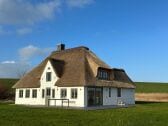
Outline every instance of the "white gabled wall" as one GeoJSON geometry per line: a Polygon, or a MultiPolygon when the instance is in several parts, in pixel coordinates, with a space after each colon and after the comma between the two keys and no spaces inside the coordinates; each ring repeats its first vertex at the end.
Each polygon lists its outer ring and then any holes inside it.
{"type": "MultiPolygon", "coordinates": [[[[78,107],[85,107],[86,104],[84,98],[85,87],[59,87],[55,86],[56,81],[59,79],[56,74],[50,62],[51,61],[48,61],[44,70],[41,77],[40,82],[41,83],[40,88],[26,88],[16,89],[15,104],[33,105],[47,105],[48,98],[42,98],[42,90],[45,89],[45,95],[46,93],[46,88],[50,88],[51,90],[51,94],[50,98],[52,98],[52,89],[56,90],[55,91],[55,98],[53,99],[60,99],[60,93],[62,88],[66,88],[67,90],[67,99],[69,99],[70,103],[69,105],[71,106],[78,107]],[[76,88],[78,93],[77,99],[72,99],[71,96],[71,89],[74,89],[72,88],[76,88]],[[46,74],[47,72],[51,72],[52,74],[52,78],[50,82],[46,82],[46,74]],[[32,98],[32,91],[33,89],[37,89],[37,98],[32,98]],[[25,98],[25,95],[26,89],[30,90],[30,96],[29,98],[25,98]],[[19,98],[19,90],[23,90],[23,98],[19,98]]],[[[61,101],[57,101],[56,105],[59,106],[61,105],[61,101]]],[[[51,100],[50,105],[55,105],[55,102],[51,100]]],[[[67,104],[66,100],[64,103],[64,106],[68,105],[67,104]]]]}
{"type": "Polygon", "coordinates": [[[49,63],[47,63],[45,68],[42,74],[40,81],[41,85],[40,88],[55,88],[55,84],[56,82],[59,78],[59,76],[58,78],[55,72],[53,67],[52,66],[50,61],[47,62],[49,63]],[[51,72],[52,73],[52,77],[50,78],[52,78],[50,82],[47,82],[46,79],[46,74],[47,72],[51,72]]]}

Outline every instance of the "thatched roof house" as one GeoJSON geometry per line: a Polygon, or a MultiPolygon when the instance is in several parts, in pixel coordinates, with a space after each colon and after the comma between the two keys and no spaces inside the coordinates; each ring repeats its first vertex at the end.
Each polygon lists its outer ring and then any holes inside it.
{"type": "Polygon", "coordinates": [[[41,77],[45,69],[48,62],[50,62],[55,74],[58,78],[58,80],[54,82],[54,86],[59,87],[107,87],[116,88],[133,89],[136,87],[135,86],[132,80],[131,80],[123,69],[120,69],[112,68],[96,56],[93,52],[89,50],[89,48],[83,46],[69,49],[64,49],[64,45],[60,45],[57,50],[51,53],[44,61],[31,71],[27,74],[14,85],[13,88],[19,89],[24,88],[40,88],[42,82],[41,77]],[[106,71],[105,75],[100,72],[106,71]],[[102,77],[104,76],[105,78],[102,77]]]}

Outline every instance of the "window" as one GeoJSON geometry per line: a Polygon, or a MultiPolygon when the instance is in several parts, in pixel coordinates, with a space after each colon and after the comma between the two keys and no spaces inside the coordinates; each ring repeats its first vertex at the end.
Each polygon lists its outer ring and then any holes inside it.
{"type": "Polygon", "coordinates": [[[121,97],[121,88],[117,88],[117,97],[121,97]]]}
{"type": "Polygon", "coordinates": [[[111,97],[111,88],[109,88],[109,97],[111,97]]]}
{"type": "Polygon", "coordinates": [[[45,96],[45,91],[46,90],[42,89],[42,98],[46,97],[45,96]]]}
{"type": "Polygon", "coordinates": [[[46,90],[46,96],[50,96],[51,94],[51,90],[52,89],[48,88],[46,90]]]}
{"type": "Polygon", "coordinates": [[[51,81],[51,72],[47,72],[46,75],[46,80],[47,82],[51,81]]]}
{"type": "Polygon", "coordinates": [[[73,99],[77,99],[77,89],[75,88],[73,89],[71,89],[71,98],[73,99]]]}
{"type": "Polygon", "coordinates": [[[52,89],[52,98],[55,98],[55,89],[52,89]]]}
{"type": "Polygon", "coordinates": [[[30,97],[30,90],[26,90],[25,97],[28,98],[30,97]]]}
{"type": "Polygon", "coordinates": [[[19,90],[19,98],[23,98],[23,90],[19,90]]]}
{"type": "Polygon", "coordinates": [[[110,78],[109,72],[105,70],[99,70],[98,73],[98,78],[100,79],[109,80],[110,78]]]}
{"type": "Polygon", "coordinates": [[[37,91],[38,90],[34,89],[32,91],[32,98],[37,98],[37,91]]]}
{"type": "Polygon", "coordinates": [[[61,89],[61,96],[59,97],[64,98],[68,97],[67,96],[67,90],[65,89],[61,89]]]}

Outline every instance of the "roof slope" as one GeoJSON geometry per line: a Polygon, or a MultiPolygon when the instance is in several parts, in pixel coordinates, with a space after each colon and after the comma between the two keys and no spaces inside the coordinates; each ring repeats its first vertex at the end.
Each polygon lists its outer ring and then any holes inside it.
{"type": "Polygon", "coordinates": [[[56,73],[59,78],[55,85],[58,86],[64,87],[69,86],[108,86],[117,87],[134,88],[133,82],[132,82],[123,70],[122,73],[119,69],[117,72],[101,60],[92,52],[87,48],[85,47],[78,47],[76,48],[68,49],[60,51],[55,51],[48,57],[39,65],[27,74],[20,80],[15,84],[13,88],[36,88],[40,87],[40,78],[46,65],[47,61],[50,61],[56,73]],[[99,68],[102,68],[110,70],[112,75],[110,81],[100,80],[97,77],[97,72],[99,68]]]}

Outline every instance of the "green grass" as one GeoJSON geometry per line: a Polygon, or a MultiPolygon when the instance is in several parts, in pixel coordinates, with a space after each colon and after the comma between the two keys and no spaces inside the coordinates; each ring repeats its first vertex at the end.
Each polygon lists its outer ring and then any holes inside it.
{"type": "Polygon", "coordinates": [[[4,85],[6,87],[10,88],[19,80],[17,79],[0,79],[0,84],[4,85]]]}
{"type": "Polygon", "coordinates": [[[15,90],[11,87],[19,80],[17,79],[0,79],[0,99],[7,99],[11,100],[14,99],[15,94],[15,90]]]}
{"type": "Polygon", "coordinates": [[[101,110],[94,110],[90,111],[80,110],[69,110],[65,109],[47,108],[33,108],[29,107],[12,105],[1,103],[0,104],[0,126],[48,126],[46,125],[53,126],[168,126],[168,103],[150,103],[138,104],[134,107],[126,108],[115,109],[101,110]]]}
{"type": "Polygon", "coordinates": [[[152,82],[154,83],[150,82],[152,83],[146,82],[137,82],[135,83],[136,85],[136,93],[168,93],[168,83],[156,83],[152,82]]]}

